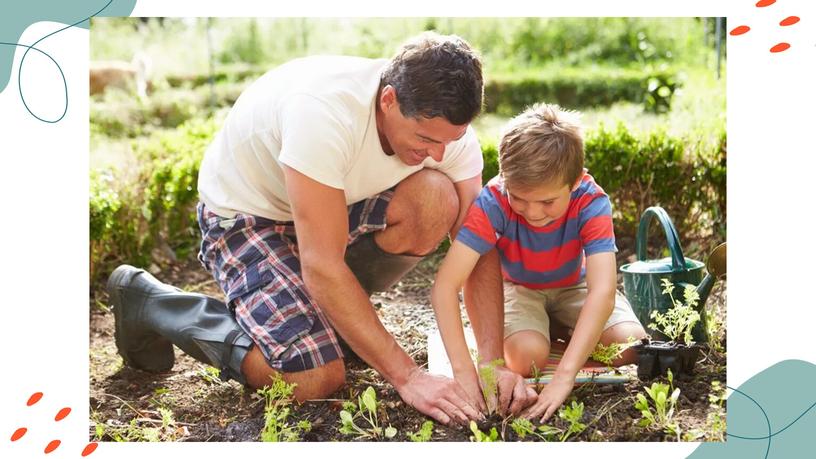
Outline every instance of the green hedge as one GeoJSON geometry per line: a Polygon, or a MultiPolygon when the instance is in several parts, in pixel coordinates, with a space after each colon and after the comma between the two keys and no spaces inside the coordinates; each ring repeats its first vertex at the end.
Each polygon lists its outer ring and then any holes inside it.
{"type": "MultiPolygon", "coordinates": [[[[668,68],[647,68],[643,69],[610,68],[606,67],[564,68],[551,67],[489,77],[485,85],[485,111],[511,117],[535,102],[546,101],[577,109],[600,106],[607,106],[619,101],[628,101],[643,104],[645,110],[660,113],[669,111],[674,92],[681,86],[681,78],[668,68]]],[[[91,128],[94,132],[111,137],[136,137],[150,134],[158,128],[174,128],[189,119],[205,116],[218,108],[232,106],[242,91],[253,81],[244,77],[258,76],[250,70],[236,71],[228,77],[220,72],[218,83],[210,87],[205,76],[190,76],[185,82],[186,88],[160,88],[143,102],[122,91],[111,91],[91,104],[90,114],[91,128]]],[[[172,84],[180,85],[182,80],[174,77],[172,84]]]]}
{"type": "Polygon", "coordinates": [[[133,181],[118,185],[111,172],[91,172],[90,193],[91,281],[95,282],[118,263],[130,263],[146,266],[151,263],[187,256],[196,249],[200,237],[195,216],[195,206],[198,201],[197,180],[200,162],[220,123],[211,118],[206,120],[190,120],[173,131],[157,134],[134,146],[141,168],[133,181]]]}
{"type": "MultiPolygon", "coordinates": [[[[670,136],[661,130],[653,131],[642,137],[635,136],[621,124],[614,129],[601,128],[589,132],[585,140],[585,165],[597,182],[609,195],[613,205],[616,235],[635,235],[641,213],[649,206],[659,205],[669,213],[682,237],[688,238],[710,232],[724,239],[726,232],[726,136],[724,128],[718,132],[717,141],[713,146],[704,142],[670,136]]],[[[499,172],[496,144],[483,140],[482,145],[485,161],[483,176],[484,183],[499,172]]]]}
{"type": "Polygon", "coordinates": [[[670,110],[673,93],[681,86],[681,78],[667,68],[654,69],[594,68],[557,68],[549,67],[543,69],[496,76],[488,79],[485,85],[485,111],[507,116],[513,116],[528,106],[540,101],[545,101],[573,108],[583,108],[599,106],[607,106],[619,101],[642,103],[647,111],[662,113],[670,110]]]}
{"type": "MultiPolygon", "coordinates": [[[[111,173],[92,172],[90,193],[91,281],[95,282],[104,277],[116,264],[126,262],[145,266],[194,253],[199,243],[199,234],[194,212],[198,197],[196,183],[201,159],[219,125],[213,118],[203,121],[190,120],[175,130],[154,135],[146,141],[135,144],[141,168],[132,183],[119,184],[111,173]]],[[[586,140],[586,167],[611,198],[615,214],[616,235],[634,235],[641,212],[650,205],[662,205],[672,217],[683,238],[711,231],[724,238],[726,221],[726,139],[724,129],[720,131],[716,145],[673,137],[659,130],[638,138],[620,124],[616,129],[601,128],[588,133],[586,140]]],[[[487,181],[499,172],[495,142],[482,141],[485,164],[483,179],[487,181]]]]}
{"type": "Polygon", "coordinates": [[[110,137],[120,138],[125,137],[134,138],[151,134],[156,130],[162,128],[175,128],[190,119],[206,117],[218,109],[232,106],[243,91],[252,81],[245,81],[219,83],[211,87],[207,85],[198,86],[193,89],[165,89],[154,92],[143,102],[129,94],[116,90],[109,91],[104,97],[94,101],[90,109],[90,124],[92,132],[110,137]]]}

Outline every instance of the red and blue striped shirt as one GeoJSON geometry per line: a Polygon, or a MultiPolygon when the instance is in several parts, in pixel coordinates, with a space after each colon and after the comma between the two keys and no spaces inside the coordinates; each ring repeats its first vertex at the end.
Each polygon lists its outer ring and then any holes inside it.
{"type": "Polygon", "coordinates": [[[503,182],[498,176],[488,182],[468,211],[464,222],[456,239],[483,255],[495,246],[500,256],[503,276],[505,280],[533,289],[563,288],[575,285],[583,281],[585,276],[585,257],[596,253],[617,251],[613,229],[611,204],[607,195],[589,174],[585,172],[577,189],[571,192],[570,201],[567,212],[560,218],[542,227],[531,226],[523,217],[512,210],[503,182]]]}

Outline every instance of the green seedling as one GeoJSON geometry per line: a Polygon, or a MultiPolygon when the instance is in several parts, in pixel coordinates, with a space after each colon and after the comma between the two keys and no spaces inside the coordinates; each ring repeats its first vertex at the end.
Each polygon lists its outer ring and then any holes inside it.
{"type": "Polygon", "coordinates": [[[426,442],[430,441],[433,433],[434,423],[431,421],[425,421],[422,425],[419,431],[415,433],[408,433],[408,438],[413,442],[426,442]]]}
{"type": "Polygon", "coordinates": [[[380,408],[379,404],[376,398],[376,392],[370,385],[358,398],[358,403],[355,407],[353,403],[344,403],[344,409],[340,412],[341,428],[338,430],[345,435],[352,435],[359,439],[375,439],[392,438],[397,434],[397,430],[391,426],[383,429],[380,424],[378,412],[380,408]],[[354,420],[360,418],[366,422],[367,426],[362,427],[357,425],[354,420]]]}
{"type": "Polygon", "coordinates": [[[710,307],[705,309],[704,311],[706,327],[706,334],[708,342],[712,349],[718,352],[723,352],[724,350],[723,343],[725,335],[725,315],[720,304],[716,302],[710,307]]]}
{"type": "Polygon", "coordinates": [[[663,293],[668,294],[674,306],[663,314],[656,310],[652,311],[650,317],[655,321],[647,326],[650,328],[659,331],[665,335],[672,341],[679,344],[682,336],[682,342],[687,346],[694,343],[692,336],[692,330],[694,326],[700,319],[700,314],[695,309],[699,300],[699,295],[694,285],[686,285],[684,292],[684,297],[685,303],[675,299],[672,293],[674,287],[670,280],[662,278],[663,293]]]}
{"type": "Polygon", "coordinates": [[[534,436],[544,441],[551,441],[559,434],[563,432],[559,429],[551,426],[541,425],[537,427],[529,420],[525,418],[516,418],[511,422],[510,426],[520,439],[524,439],[529,435],[534,436]]]}
{"type": "Polygon", "coordinates": [[[586,425],[580,422],[583,416],[584,410],[584,403],[577,403],[573,401],[569,406],[565,406],[559,411],[558,416],[569,424],[567,428],[563,432],[559,440],[563,442],[572,436],[577,435],[584,431],[586,429],[586,425]]]}
{"type": "Polygon", "coordinates": [[[600,343],[597,344],[595,349],[590,356],[591,359],[604,364],[611,368],[615,360],[621,357],[622,353],[639,342],[636,338],[629,336],[626,343],[611,343],[610,345],[606,346],[600,343]]]}
{"type": "Polygon", "coordinates": [[[106,436],[117,442],[146,442],[175,441],[188,434],[186,428],[178,426],[174,418],[173,412],[167,408],[159,407],[157,410],[161,418],[160,420],[134,418],[127,424],[105,424],[95,420],[95,440],[101,440],[106,436]]]}
{"type": "Polygon", "coordinates": [[[220,370],[214,367],[210,366],[206,366],[203,370],[199,370],[198,374],[209,384],[218,385],[225,384],[220,378],[220,370]]]}
{"type": "Polygon", "coordinates": [[[498,383],[496,375],[496,367],[504,365],[504,359],[495,359],[487,364],[480,366],[478,371],[481,382],[483,396],[488,408],[488,414],[492,414],[496,409],[498,390],[498,383]]]}
{"type": "Polygon", "coordinates": [[[673,388],[673,377],[670,369],[668,375],[669,384],[656,382],[644,389],[650,398],[648,398],[641,393],[637,393],[637,400],[634,407],[641,412],[642,417],[638,424],[643,427],[661,430],[668,434],[676,436],[679,441],[680,433],[680,428],[673,418],[676,406],[680,393],[680,388],[673,388]]]}
{"type": "Polygon", "coordinates": [[[264,418],[265,424],[261,434],[261,440],[265,442],[292,442],[301,440],[302,434],[311,431],[311,423],[306,420],[300,421],[294,425],[290,424],[288,420],[290,413],[290,406],[292,402],[292,397],[296,384],[288,384],[277,374],[273,379],[271,385],[257,391],[265,400],[264,418]]]}
{"type": "Polygon", "coordinates": [[[474,435],[469,438],[473,442],[498,442],[498,432],[496,428],[492,427],[489,433],[485,433],[481,431],[475,421],[470,421],[469,426],[474,435]]]}
{"type": "Polygon", "coordinates": [[[707,428],[706,441],[725,441],[726,425],[725,410],[723,406],[726,399],[725,389],[719,381],[713,381],[710,395],[709,393],[710,410],[707,416],[707,428]]]}
{"type": "Polygon", "coordinates": [[[533,379],[533,385],[538,386],[543,375],[543,371],[539,369],[534,361],[531,363],[530,372],[531,376],[533,379]]]}

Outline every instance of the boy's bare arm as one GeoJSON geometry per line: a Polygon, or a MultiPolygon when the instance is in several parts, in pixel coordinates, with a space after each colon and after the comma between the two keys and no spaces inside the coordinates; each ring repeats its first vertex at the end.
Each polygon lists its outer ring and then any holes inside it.
{"type": "Polygon", "coordinates": [[[586,278],[588,293],[569,344],[561,361],[556,370],[555,376],[568,376],[574,379],[575,375],[581,369],[599,341],[604,325],[613,311],[616,291],[616,264],[614,252],[603,252],[586,257],[586,278]]]}
{"type": "Polygon", "coordinates": [[[468,393],[473,402],[477,403],[481,409],[485,410],[484,401],[479,388],[479,380],[467,346],[460,313],[458,292],[480,257],[479,253],[459,241],[454,241],[438,270],[431,293],[431,302],[434,309],[439,330],[456,379],[468,393]]]}
{"type": "Polygon", "coordinates": [[[576,326],[564,355],[556,370],[551,382],[541,392],[535,405],[528,410],[526,414],[530,418],[542,416],[541,422],[546,421],[562,404],[572,390],[577,373],[583,366],[598,343],[604,325],[613,311],[616,291],[616,263],[614,253],[605,252],[588,256],[586,263],[586,278],[588,294],[580,313],[576,326]]]}

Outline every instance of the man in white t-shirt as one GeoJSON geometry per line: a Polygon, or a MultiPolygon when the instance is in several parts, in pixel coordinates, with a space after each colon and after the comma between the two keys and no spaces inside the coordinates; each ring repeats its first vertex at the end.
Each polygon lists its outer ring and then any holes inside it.
{"type": "MultiPolygon", "coordinates": [[[[344,343],[394,385],[405,402],[443,423],[480,419],[485,400],[472,400],[454,380],[422,371],[384,328],[369,299],[370,292],[388,289],[450,233],[454,235],[481,187],[482,152],[470,123],[481,109],[483,89],[481,63],[468,44],[458,37],[424,34],[405,44],[391,61],[347,57],[309,57],[291,61],[265,74],[240,96],[205,155],[200,169],[198,218],[203,240],[199,258],[225,291],[227,306],[213,298],[178,291],[136,268],[122,265],[107,282],[116,318],[116,342],[127,364],[147,370],[162,371],[173,367],[173,343],[195,358],[219,367],[223,376],[260,388],[277,376],[296,384],[296,399],[324,398],[345,384],[344,343]]],[[[503,407],[517,413],[530,401],[520,377],[500,366],[498,370],[503,407]]]]}

